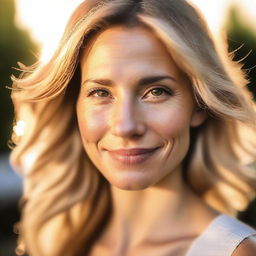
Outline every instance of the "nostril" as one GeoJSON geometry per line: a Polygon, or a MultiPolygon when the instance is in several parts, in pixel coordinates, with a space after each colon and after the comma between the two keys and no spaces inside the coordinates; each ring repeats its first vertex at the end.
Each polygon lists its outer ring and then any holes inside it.
{"type": "Polygon", "coordinates": [[[133,120],[129,120],[125,119],[127,120],[120,120],[116,122],[111,125],[111,130],[114,135],[122,137],[138,137],[144,134],[146,128],[145,124],[141,121],[133,120]]]}
{"type": "Polygon", "coordinates": [[[113,134],[117,136],[126,137],[137,137],[142,135],[145,131],[145,124],[143,116],[139,108],[136,104],[132,99],[131,97],[125,97],[123,100],[118,102],[113,109],[112,115],[112,119],[110,123],[110,127],[113,134]]]}

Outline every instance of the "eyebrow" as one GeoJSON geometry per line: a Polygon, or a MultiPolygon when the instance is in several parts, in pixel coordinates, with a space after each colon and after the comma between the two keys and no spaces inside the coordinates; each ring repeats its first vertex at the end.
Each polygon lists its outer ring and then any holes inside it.
{"type": "MultiPolygon", "coordinates": [[[[138,85],[141,86],[143,86],[157,82],[167,79],[175,82],[177,80],[174,77],[170,76],[151,76],[142,78],[138,81],[138,85]]],[[[113,86],[113,82],[111,80],[107,79],[87,79],[81,84],[83,85],[88,82],[96,83],[101,85],[108,86],[113,86]]]]}

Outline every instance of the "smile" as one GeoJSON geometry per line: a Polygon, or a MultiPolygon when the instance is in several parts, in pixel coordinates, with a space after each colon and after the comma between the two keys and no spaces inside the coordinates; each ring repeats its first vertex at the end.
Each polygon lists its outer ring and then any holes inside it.
{"type": "Polygon", "coordinates": [[[149,149],[141,148],[127,149],[113,150],[109,150],[108,152],[111,157],[111,158],[124,164],[139,164],[144,162],[150,158],[156,152],[159,147],[155,148],[151,148],[149,149]]]}

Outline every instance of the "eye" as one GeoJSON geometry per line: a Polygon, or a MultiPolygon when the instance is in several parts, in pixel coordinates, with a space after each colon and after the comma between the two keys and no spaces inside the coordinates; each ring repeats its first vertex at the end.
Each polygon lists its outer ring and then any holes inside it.
{"type": "Polygon", "coordinates": [[[87,97],[93,96],[94,97],[99,97],[103,98],[111,96],[110,95],[110,94],[107,90],[100,88],[93,88],[89,90],[87,94],[87,97]]]}
{"type": "Polygon", "coordinates": [[[161,88],[156,88],[151,90],[151,94],[154,96],[161,96],[164,92],[165,91],[161,88]]]}
{"type": "Polygon", "coordinates": [[[154,97],[166,96],[167,95],[172,95],[172,91],[169,89],[167,89],[159,87],[160,88],[154,88],[150,90],[145,94],[146,98],[150,97],[150,94],[154,97]]]}

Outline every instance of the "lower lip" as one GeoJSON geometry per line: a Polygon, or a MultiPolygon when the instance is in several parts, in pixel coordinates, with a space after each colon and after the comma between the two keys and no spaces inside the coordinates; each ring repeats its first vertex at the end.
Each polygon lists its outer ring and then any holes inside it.
{"type": "Polygon", "coordinates": [[[135,155],[124,155],[118,154],[108,151],[109,155],[115,160],[121,163],[126,164],[139,164],[144,162],[150,158],[157,150],[159,148],[157,148],[154,150],[146,153],[135,155]]]}

